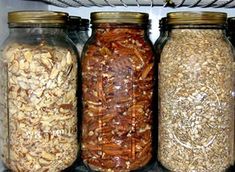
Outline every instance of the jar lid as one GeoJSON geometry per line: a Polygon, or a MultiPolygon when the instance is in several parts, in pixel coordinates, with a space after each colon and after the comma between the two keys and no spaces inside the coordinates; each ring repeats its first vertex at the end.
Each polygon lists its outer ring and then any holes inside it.
{"type": "Polygon", "coordinates": [[[227,23],[235,26],[235,17],[230,17],[227,19],[227,23]]]}
{"type": "Polygon", "coordinates": [[[167,17],[162,17],[159,21],[159,28],[166,28],[168,23],[167,21],[167,17]]]}
{"type": "Polygon", "coordinates": [[[68,14],[63,12],[49,11],[42,11],[38,10],[40,11],[17,11],[9,12],[8,15],[8,22],[11,23],[21,23],[28,24],[26,23],[39,24],[63,24],[67,22],[68,18],[68,14]]]}
{"type": "Polygon", "coordinates": [[[80,25],[81,21],[81,17],[77,16],[69,16],[68,20],[69,24],[75,24],[80,25]]]}
{"type": "Polygon", "coordinates": [[[69,29],[78,29],[81,23],[81,17],[77,16],[69,16],[68,19],[68,25],[69,29]]]}
{"type": "Polygon", "coordinates": [[[206,12],[208,11],[202,12],[193,12],[183,11],[181,12],[172,12],[167,14],[168,24],[224,24],[226,23],[227,15],[226,13],[220,12],[206,12]]]}
{"type": "Polygon", "coordinates": [[[229,17],[227,20],[227,31],[231,33],[234,33],[235,31],[235,17],[229,17]]]}
{"type": "Polygon", "coordinates": [[[81,21],[80,25],[85,27],[89,27],[89,20],[84,18],[82,18],[81,21]]]}
{"type": "Polygon", "coordinates": [[[119,12],[107,11],[105,12],[95,12],[91,13],[91,22],[92,24],[101,23],[118,23],[135,24],[148,24],[149,15],[147,13],[133,12],[119,12]]]}

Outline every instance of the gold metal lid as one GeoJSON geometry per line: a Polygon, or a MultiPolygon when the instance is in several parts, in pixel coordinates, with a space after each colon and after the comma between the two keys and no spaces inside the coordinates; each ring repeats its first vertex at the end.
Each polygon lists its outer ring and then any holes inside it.
{"type": "Polygon", "coordinates": [[[95,12],[91,13],[91,22],[92,24],[103,23],[124,23],[129,24],[147,24],[148,22],[149,16],[147,13],[133,12],[119,12],[108,11],[104,12],[95,12]]]}
{"type": "Polygon", "coordinates": [[[201,12],[195,12],[183,11],[181,12],[172,12],[167,14],[168,24],[224,24],[226,23],[227,15],[226,13],[220,12],[209,12],[205,11],[201,12]]]}
{"type": "Polygon", "coordinates": [[[68,14],[63,12],[49,11],[14,11],[8,13],[8,22],[11,23],[20,23],[25,24],[29,23],[36,24],[62,24],[66,23],[68,18],[68,14]]]}

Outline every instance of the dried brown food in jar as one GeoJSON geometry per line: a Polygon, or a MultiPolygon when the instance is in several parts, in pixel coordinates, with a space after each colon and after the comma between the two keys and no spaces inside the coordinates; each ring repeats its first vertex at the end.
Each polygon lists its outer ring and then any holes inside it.
{"type": "Polygon", "coordinates": [[[172,171],[179,171],[183,172],[194,171],[213,171],[218,172],[225,171],[229,166],[233,164],[234,138],[234,98],[232,94],[234,90],[234,57],[232,49],[225,38],[222,25],[225,23],[226,18],[224,13],[194,13],[187,12],[185,13],[169,13],[169,21],[173,23],[170,38],[163,49],[159,66],[159,95],[160,99],[159,108],[159,131],[158,158],[164,167],[172,171]],[[196,19],[191,21],[190,19],[196,19]]]}
{"type": "Polygon", "coordinates": [[[18,172],[28,172],[32,171],[36,172],[59,172],[71,166],[76,159],[78,151],[77,128],[77,74],[78,68],[76,51],[74,51],[67,40],[61,25],[65,22],[66,14],[58,12],[28,11],[22,11],[18,12],[11,12],[9,15],[9,20],[11,31],[9,36],[2,47],[1,72],[6,80],[0,82],[1,90],[6,90],[0,99],[1,104],[0,109],[2,113],[0,121],[1,131],[0,139],[1,145],[1,157],[5,166],[11,171],[18,172]]]}
{"type": "Polygon", "coordinates": [[[25,44],[14,44],[6,47],[3,52],[6,62],[9,66],[8,71],[8,99],[9,117],[8,121],[9,125],[9,136],[10,145],[3,145],[4,152],[11,152],[8,156],[5,153],[5,161],[7,166],[14,171],[43,171],[47,170],[52,171],[59,171],[70,165],[76,158],[78,146],[77,143],[77,123],[76,104],[77,106],[76,91],[76,65],[75,58],[67,49],[51,47],[46,46],[36,47],[25,44]]]}
{"type": "Polygon", "coordinates": [[[95,170],[104,171],[128,171],[140,168],[147,164],[152,157],[152,112],[151,108],[153,88],[153,56],[152,47],[145,37],[145,30],[141,27],[125,24],[121,25],[105,24],[97,26],[93,39],[86,47],[82,63],[83,89],[83,99],[84,103],[82,143],[82,157],[85,163],[95,170]]]}

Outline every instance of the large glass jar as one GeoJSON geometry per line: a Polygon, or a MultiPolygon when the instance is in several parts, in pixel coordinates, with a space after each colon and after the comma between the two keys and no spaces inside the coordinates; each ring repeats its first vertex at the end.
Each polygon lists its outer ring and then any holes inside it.
{"type": "Polygon", "coordinates": [[[224,25],[226,21],[226,13],[208,12],[174,12],[167,15],[169,24],[171,31],[167,42],[163,49],[160,60],[159,67],[159,125],[158,158],[163,166],[172,171],[188,172],[192,171],[221,172],[226,170],[233,164],[234,138],[234,99],[232,94],[234,90],[234,74],[233,69],[234,57],[232,49],[224,33],[224,25]]]}
{"type": "Polygon", "coordinates": [[[1,113],[0,121],[1,131],[1,157],[6,167],[12,171],[19,172],[35,171],[40,172],[46,171],[54,172],[58,172],[70,166],[76,159],[78,150],[77,135],[77,50],[67,38],[63,28],[68,16],[66,13],[41,11],[17,11],[8,13],[10,35],[4,43],[2,48],[1,69],[1,95],[0,99],[1,103],[0,109],[1,113]]]}
{"type": "Polygon", "coordinates": [[[128,12],[96,12],[91,13],[92,35],[87,44],[85,45],[82,60],[83,92],[83,109],[82,142],[82,157],[85,163],[94,170],[103,171],[128,171],[140,168],[147,164],[152,157],[152,108],[151,108],[153,89],[153,56],[152,45],[147,35],[148,21],[148,14],[144,13],[128,12]]]}

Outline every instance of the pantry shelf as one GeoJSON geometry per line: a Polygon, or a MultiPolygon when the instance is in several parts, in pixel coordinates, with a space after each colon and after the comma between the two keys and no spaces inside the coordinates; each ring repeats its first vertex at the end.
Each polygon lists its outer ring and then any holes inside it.
{"type": "Polygon", "coordinates": [[[131,6],[148,6],[152,7],[155,6],[170,7],[174,8],[187,7],[192,8],[197,7],[208,8],[206,7],[223,8],[234,8],[235,6],[235,0],[36,0],[39,1],[44,2],[50,4],[60,7],[65,7],[63,8],[70,7],[87,7],[96,6],[98,7],[109,6],[113,7],[118,6],[122,6],[126,7],[131,6]]]}

